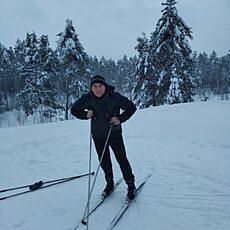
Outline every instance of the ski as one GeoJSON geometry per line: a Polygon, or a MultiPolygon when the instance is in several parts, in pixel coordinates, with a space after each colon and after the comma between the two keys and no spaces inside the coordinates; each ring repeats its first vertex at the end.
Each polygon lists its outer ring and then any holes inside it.
{"type": "Polygon", "coordinates": [[[87,223],[86,221],[89,216],[93,213],[103,204],[105,200],[107,200],[118,186],[122,181],[124,179],[120,178],[115,184],[113,189],[110,194],[110,195],[104,198],[102,197],[94,207],[90,210],[88,215],[87,215],[80,221],[79,222],[73,229],[74,230],[78,229],[81,225],[81,224],[86,225],[87,223]]]}
{"type": "Polygon", "coordinates": [[[108,230],[110,230],[114,228],[118,222],[122,217],[126,211],[131,205],[141,191],[143,187],[147,181],[148,179],[151,175],[150,173],[137,188],[136,191],[136,197],[132,200],[126,200],[124,204],[123,204],[121,208],[114,217],[110,224],[109,225],[107,229],[108,230]]]}

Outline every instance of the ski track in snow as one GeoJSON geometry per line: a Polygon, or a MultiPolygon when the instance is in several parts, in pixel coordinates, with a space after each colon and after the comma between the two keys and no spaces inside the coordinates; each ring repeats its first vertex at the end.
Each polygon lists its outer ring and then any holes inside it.
{"type": "MultiPolygon", "coordinates": [[[[230,230],[230,139],[229,135],[230,125],[229,119],[230,111],[230,102],[220,102],[193,103],[169,106],[163,106],[138,111],[123,127],[124,140],[126,145],[128,157],[133,168],[137,185],[148,173],[152,174],[139,196],[122,218],[115,229],[124,230],[131,229],[140,230],[144,229],[171,230],[230,230]]],[[[40,180],[49,180],[87,173],[88,169],[89,139],[89,123],[84,121],[75,120],[57,123],[0,129],[0,153],[1,157],[0,170],[0,189],[34,183],[40,180]]],[[[86,203],[88,179],[86,177],[66,183],[5,200],[0,201],[0,222],[1,230],[31,230],[47,229],[64,230],[71,229],[82,217],[86,203]]],[[[126,186],[123,181],[111,196],[90,218],[89,229],[105,229],[126,198],[126,186]]],[[[91,199],[91,207],[99,199],[105,184],[103,174],[100,169],[94,192],[91,199]]],[[[112,153],[115,181],[121,177],[121,172],[112,153]]],[[[98,162],[95,151],[93,146],[92,169],[96,170],[98,162]]],[[[6,193],[0,193],[0,197],[15,193],[13,191],[6,193]]],[[[85,225],[78,229],[86,229],[85,225]]]]}

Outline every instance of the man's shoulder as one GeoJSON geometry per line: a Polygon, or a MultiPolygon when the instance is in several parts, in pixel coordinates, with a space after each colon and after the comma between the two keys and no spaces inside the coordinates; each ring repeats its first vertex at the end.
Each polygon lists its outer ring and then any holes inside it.
{"type": "Polygon", "coordinates": [[[83,100],[87,100],[91,99],[91,93],[85,93],[87,94],[83,94],[79,99],[83,100]]]}
{"type": "Polygon", "coordinates": [[[118,92],[115,91],[111,93],[111,97],[115,99],[116,99],[127,98],[118,92]]]}
{"type": "Polygon", "coordinates": [[[109,98],[112,100],[119,100],[119,99],[121,96],[121,94],[117,92],[114,91],[109,93],[109,98]]]}
{"type": "Polygon", "coordinates": [[[91,99],[91,93],[87,93],[82,95],[75,101],[74,105],[77,106],[75,105],[80,105],[88,103],[90,103],[91,99]]]}

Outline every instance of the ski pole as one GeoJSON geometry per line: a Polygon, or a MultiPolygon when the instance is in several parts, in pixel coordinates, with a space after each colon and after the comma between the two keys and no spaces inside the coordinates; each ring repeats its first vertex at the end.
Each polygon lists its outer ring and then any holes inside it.
{"type": "MultiPolygon", "coordinates": [[[[90,174],[86,174],[78,176],[74,177],[71,177],[67,179],[64,180],[60,180],[53,183],[51,183],[42,187],[41,186],[36,188],[25,191],[10,195],[4,197],[0,197],[0,201],[3,200],[14,197],[25,194],[31,192],[32,192],[39,189],[39,190],[42,189],[50,187],[56,185],[67,182],[74,180],[74,179],[89,175],[90,174]]],[[[90,173],[93,175],[94,175],[94,172],[90,173]]]]}
{"type": "Polygon", "coordinates": [[[88,208],[90,200],[95,184],[98,174],[101,164],[102,161],[104,156],[105,152],[109,139],[113,126],[111,125],[109,130],[108,133],[104,147],[99,163],[96,171],[92,186],[89,194],[87,203],[85,209],[82,220],[82,222],[81,220],[82,224],[86,225],[88,223],[85,220],[86,216],[86,212],[88,208]]]}
{"type": "MultiPolygon", "coordinates": [[[[89,152],[89,172],[91,172],[91,167],[92,151],[92,118],[90,121],[90,145],[89,149],[90,147],[89,152]]],[[[90,198],[90,190],[91,182],[91,178],[89,175],[88,180],[88,201],[90,198]]],[[[87,230],[88,230],[89,226],[89,206],[88,204],[87,213],[87,230]]]]}
{"type": "Polygon", "coordinates": [[[89,173],[75,176],[68,177],[52,180],[43,182],[41,181],[37,182],[33,184],[25,185],[17,187],[11,188],[0,190],[0,193],[6,192],[10,191],[15,190],[26,188],[28,187],[31,188],[34,186],[38,185],[38,187],[41,183],[42,185],[45,184],[52,183],[62,181],[75,179],[86,176],[90,175],[94,175],[94,172],[89,173]]]}

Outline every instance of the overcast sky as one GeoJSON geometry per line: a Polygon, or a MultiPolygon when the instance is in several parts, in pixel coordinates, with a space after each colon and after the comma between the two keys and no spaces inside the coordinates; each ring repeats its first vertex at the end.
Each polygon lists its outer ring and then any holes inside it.
{"type": "MultiPolygon", "coordinates": [[[[122,58],[124,54],[131,56],[137,54],[134,48],[137,43],[137,38],[144,31],[148,38],[155,29],[157,21],[162,15],[162,2],[166,2],[166,0],[0,0],[0,41],[5,47],[14,46],[18,38],[22,40],[26,38],[26,33],[34,31],[39,38],[43,34],[48,35],[50,43],[52,48],[56,48],[57,34],[63,31],[67,17],[71,19],[81,42],[86,52],[91,56],[95,55],[99,58],[104,55],[107,58],[117,59],[122,58]]],[[[218,56],[226,55],[230,49],[230,0],[177,0],[178,4],[176,5],[179,14],[185,22],[192,30],[194,39],[189,41],[190,46],[194,51],[210,53],[215,50],[218,56]]]]}

